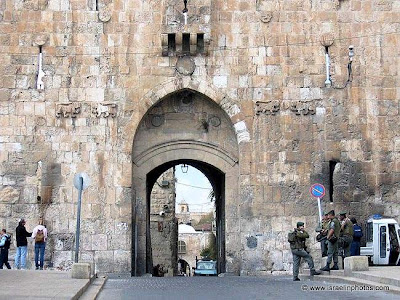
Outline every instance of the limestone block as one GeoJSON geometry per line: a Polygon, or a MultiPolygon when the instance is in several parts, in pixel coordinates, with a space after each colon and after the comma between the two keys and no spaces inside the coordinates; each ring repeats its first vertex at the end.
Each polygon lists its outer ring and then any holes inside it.
{"type": "Polygon", "coordinates": [[[11,205],[7,204],[0,204],[0,217],[4,217],[6,218],[11,216],[11,205]]]}
{"type": "Polygon", "coordinates": [[[71,277],[75,279],[90,279],[91,275],[91,265],[88,263],[74,263],[72,266],[72,268],[71,277]]]}
{"type": "Polygon", "coordinates": [[[107,248],[107,235],[101,234],[96,234],[98,235],[93,235],[92,240],[92,249],[95,250],[106,250],[107,248]]]}
{"type": "Polygon", "coordinates": [[[96,251],[95,254],[95,262],[96,272],[100,271],[105,272],[114,272],[114,265],[111,263],[114,259],[114,255],[113,251],[96,251]]]}
{"type": "Polygon", "coordinates": [[[57,269],[62,270],[69,270],[72,268],[73,262],[72,258],[73,252],[74,251],[54,251],[53,259],[54,265],[57,269]]]}
{"type": "Polygon", "coordinates": [[[352,256],[350,257],[346,257],[344,260],[344,271],[346,276],[350,276],[353,271],[367,271],[369,270],[368,257],[366,256],[352,256]]]}
{"type": "Polygon", "coordinates": [[[227,86],[228,81],[228,77],[226,76],[214,76],[213,79],[213,84],[218,88],[226,88],[227,86]]]}
{"type": "Polygon", "coordinates": [[[131,267],[131,251],[117,250],[115,251],[114,252],[114,272],[120,273],[125,272],[129,272],[131,267]]]}
{"type": "Polygon", "coordinates": [[[19,190],[10,186],[6,186],[6,187],[0,190],[0,202],[3,203],[15,203],[19,200],[20,192],[19,190]]]}

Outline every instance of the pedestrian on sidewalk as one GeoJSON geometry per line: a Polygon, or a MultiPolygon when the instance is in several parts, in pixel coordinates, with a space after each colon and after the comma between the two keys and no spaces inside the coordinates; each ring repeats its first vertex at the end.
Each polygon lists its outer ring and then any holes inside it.
{"type": "Polygon", "coordinates": [[[10,235],[6,233],[6,229],[2,229],[0,237],[1,238],[0,241],[0,269],[3,269],[3,265],[7,265],[5,266],[9,269],[11,269],[11,267],[8,261],[8,254],[11,242],[11,237],[10,235]]]}
{"type": "Polygon", "coordinates": [[[309,266],[310,270],[310,274],[311,276],[315,275],[319,275],[321,273],[314,269],[314,263],[312,257],[307,250],[306,243],[306,239],[309,238],[309,234],[305,230],[303,222],[297,222],[297,226],[294,231],[289,233],[288,238],[293,257],[293,281],[301,281],[298,277],[299,269],[302,256],[306,260],[309,266]]]}
{"type": "Polygon", "coordinates": [[[16,229],[17,253],[16,251],[15,260],[15,268],[20,269],[26,269],[27,244],[27,237],[31,237],[32,233],[28,232],[25,227],[26,223],[25,219],[21,218],[23,219],[20,219],[19,224],[16,229]]]}
{"type": "Polygon", "coordinates": [[[43,218],[39,218],[39,225],[36,226],[33,230],[31,238],[34,239],[35,243],[35,265],[37,271],[39,269],[43,271],[45,250],[47,238],[47,229],[43,224],[43,218]]]}
{"type": "Polygon", "coordinates": [[[354,234],[353,228],[353,224],[350,220],[346,215],[346,212],[342,212],[340,213],[339,214],[339,219],[341,224],[340,235],[341,241],[342,239],[344,253],[343,258],[343,259],[350,256],[350,252],[351,246],[353,239],[353,232],[354,234]]]}
{"type": "Polygon", "coordinates": [[[340,232],[340,223],[338,219],[336,218],[334,210],[330,210],[332,211],[328,212],[328,217],[330,220],[329,226],[329,230],[327,235],[328,245],[328,254],[326,266],[320,269],[322,271],[339,270],[338,263],[338,239],[340,232]],[[331,270],[330,266],[330,265],[333,259],[334,264],[331,270]]]}
{"type": "Polygon", "coordinates": [[[316,238],[319,243],[320,241],[321,247],[321,253],[322,257],[326,257],[327,255],[328,246],[327,235],[329,227],[329,223],[330,221],[328,217],[328,213],[326,212],[325,212],[322,218],[322,222],[318,224],[318,225],[315,231],[319,233],[318,234],[316,238]]]}
{"type": "Polygon", "coordinates": [[[357,221],[354,217],[350,219],[353,224],[353,240],[351,245],[350,254],[352,256],[359,256],[360,254],[360,244],[361,238],[363,235],[362,228],[357,223],[357,221]]]}

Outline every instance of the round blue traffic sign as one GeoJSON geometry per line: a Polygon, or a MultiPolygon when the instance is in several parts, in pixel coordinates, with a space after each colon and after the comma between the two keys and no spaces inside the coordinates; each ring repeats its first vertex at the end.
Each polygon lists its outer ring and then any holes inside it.
{"type": "Polygon", "coordinates": [[[316,183],[318,184],[313,184],[310,189],[310,192],[312,196],[318,198],[323,198],[321,197],[325,196],[325,187],[321,184],[320,184],[316,183]]]}

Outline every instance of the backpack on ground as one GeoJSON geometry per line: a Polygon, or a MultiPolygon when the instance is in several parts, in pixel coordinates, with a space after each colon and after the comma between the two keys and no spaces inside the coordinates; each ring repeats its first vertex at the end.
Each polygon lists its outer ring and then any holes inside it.
{"type": "Polygon", "coordinates": [[[35,238],[35,243],[43,243],[44,241],[44,235],[43,230],[38,230],[36,235],[35,238]]]}
{"type": "Polygon", "coordinates": [[[296,242],[296,232],[294,231],[292,231],[288,233],[288,242],[291,243],[291,244],[296,242]]]}

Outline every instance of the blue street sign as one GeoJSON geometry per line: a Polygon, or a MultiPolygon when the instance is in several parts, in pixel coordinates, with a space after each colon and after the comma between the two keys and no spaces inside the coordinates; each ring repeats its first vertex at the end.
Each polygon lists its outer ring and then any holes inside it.
{"type": "Polygon", "coordinates": [[[325,196],[325,187],[321,184],[320,184],[316,183],[318,184],[313,184],[310,189],[310,192],[312,196],[318,198],[323,198],[321,197],[325,196]]]}

